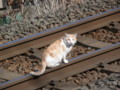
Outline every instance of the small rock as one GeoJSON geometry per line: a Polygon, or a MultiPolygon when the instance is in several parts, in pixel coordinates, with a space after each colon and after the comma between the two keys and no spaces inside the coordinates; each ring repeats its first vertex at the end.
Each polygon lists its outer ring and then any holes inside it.
{"type": "Polygon", "coordinates": [[[93,48],[89,47],[86,49],[90,50],[93,48]]]}
{"type": "Polygon", "coordinates": [[[111,81],[115,81],[117,79],[113,76],[110,78],[108,79],[111,81]]]}
{"type": "Polygon", "coordinates": [[[68,81],[72,81],[74,79],[71,77],[69,77],[65,80],[68,81]]]}
{"type": "Polygon", "coordinates": [[[113,81],[112,84],[116,86],[117,86],[117,81],[113,81]]]}
{"type": "Polygon", "coordinates": [[[90,89],[86,86],[84,86],[79,89],[81,90],[88,90],[90,89]]]}
{"type": "Polygon", "coordinates": [[[118,86],[120,89],[120,82],[119,80],[117,84],[118,86]]]}

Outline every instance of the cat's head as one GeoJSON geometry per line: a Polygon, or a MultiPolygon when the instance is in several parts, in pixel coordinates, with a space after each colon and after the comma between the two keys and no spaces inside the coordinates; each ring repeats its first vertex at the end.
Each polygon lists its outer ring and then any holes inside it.
{"type": "Polygon", "coordinates": [[[67,46],[72,46],[76,43],[77,39],[77,33],[73,34],[69,34],[65,33],[65,37],[64,38],[65,44],[69,45],[67,46]]]}

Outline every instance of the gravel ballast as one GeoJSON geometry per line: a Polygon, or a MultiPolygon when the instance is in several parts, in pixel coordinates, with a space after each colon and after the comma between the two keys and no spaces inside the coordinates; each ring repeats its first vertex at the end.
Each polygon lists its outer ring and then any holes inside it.
{"type": "Polygon", "coordinates": [[[104,27],[100,28],[96,30],[94,30],[90,32],[83,34],[82,36],[96,39],[97,40],[108,43],[110,43],[114,44],[120,42],[120,21],[118,22],[112,22],[108,25],[104,27]]]}
{"type": "MultiPolygon", "coordinates": [[[[39,90],[51,90],[49,89],[54,90],[120,90],[120,73],[110,72],[104,71],[104,68],[103,70],[99,67],[96,68],[82,73],[77,74],[73,76],[68,77],[64,79],[57,81],[53,81],[51,82],[47,85],[42,88],[38,89],[39,90]]],[[[120,63],[120,59],[118,60],[113,63],[110,64],[113,65],[119,66],[118,68],[120,68],[120,63]]]]}
{"type": "Polygon", "coordinates": [[[66,24],[74,21],[79,20],[88,16],[91,16],[98,13],[103,12],[107,10],[112,9],[118,7],[120,7],[120,0],[85,0],[83,4],[80,4],[66,8],[66,10],[65,11],[61,10],[60,9],[53,14],[54,13],[44,14],[46,15],[39,17],[41,18],[32,18],[29,20],[25,19],[21,21],[18,21],[20,22],[15,21],[9,25],[6,25],[0,26],[0,44],[4,44],[3,43],[11,41],[28,36],[36,33],[44,31],[48,29],[49,29],[66,24]]]}
{"type": "MultiPolygon", "coordinates": [[[[41,66],[41,59],[39,59],[31,54],[31,52],[27,52],[27,53],[19,55],[16,56],[2,61],[0,61],[0,68],[3,68],[11,72],[15,72],[21,74],[27,74],[32,71],[39,70],[40,70],[41,66]]],[[[69,54],[67,55],[67,59],[70,59],[78,56],[79,55],[85,54],[90,52],[95,51],[95,48],[85,46],[81,45],[78,43],[73,47],[73,48],[69,54]]],[[[43,50],[41,51],[44,51],[46,47],[41,49],[43,50]]]]}

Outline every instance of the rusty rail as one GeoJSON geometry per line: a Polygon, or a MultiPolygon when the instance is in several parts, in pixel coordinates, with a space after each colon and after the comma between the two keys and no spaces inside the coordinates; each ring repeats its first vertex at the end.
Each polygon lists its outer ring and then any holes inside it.
{"type": "Polygon", "coordinates": [[[120,41],[119,43],[108,46],[98,50],[94,51],[90,53],[79,56],[70,60],[71,61],[67,64],[63,64],[58,67],[54,68],[50,70],[46,71],[46,73],[45,73],[38,78],[34,78],[29,74],[28,74],[24,76],[19,77],[13,80],[11,80],[7,82],[0,84],[0,89],[9,90],[34,90],[41,87],[45,85],[52,80],[59,80],[69,76],[75,75],[75,74],[83,72],[87,70],[91,70],[89,69],[97,67],[100,63],[107,63],[111,62],[120,58],[119,51],[120,53],[120,41]]]}
{"type": "Polygon", "coordinates": [[[40,47],[39,48],[49,44],[50,43],[55,40],[59,38],[64,35],[65,32],[70,33],[75,33],[77,32],[81,34],[92,30],[98,28],[99,28],[106,25],[112,21],[118,21],[120,20],[119,15],[120,17],[120,7],[115,9],[114,9],[98,14],[97,15],[88,17],[81,20],[79,20],[75,22],[70,23],[59,27],[55,28],[42,32],[36,34],[23,38],[10,42],[0,45],[0,60],[1,60],[17,55],[25,52],[31,48],[36,48],[40,47]]]}
{"type": "MultiPolygon", "coordinates": [[[[0,89],[9,90],[34,90],[41,87],[45,85],[52,80],[57,80],[70,76],[74,75],[78,73],[83,72],[92,68],[96,67],[101,63],[108,63],[120,58],[119,51],[120,53],[120,41],[119,43],[113,44],[108,46],[86,54],[79,56],[75,58],[70,59],[68,64],[63,64],[57,67],[46,71],[44,74],[37,78],[35,78],[29,74],[22,76],[19,77],[9,81],[0,84],[0,89]]],[[[110,22],[113,21],[120,21],[120,17],[119,19],[120,13],[120,8],[115,9],[111,10],[110,10],[106,12],[90,17],[71,23],[43,32],[35,34],[31,36],[10,42],[6,43],[7,44],[0,45],[0,60],[1,60],[17,55],[25,52],[31,48],[38,48],[45,46],[43,45],[47,45],[58,38],[62,36],[65,32],[69,33],[73,33],[77,32],[81,34],[106,25],[110,22]],[[36,44],[37,42],[37,46],[36,44]]]]}

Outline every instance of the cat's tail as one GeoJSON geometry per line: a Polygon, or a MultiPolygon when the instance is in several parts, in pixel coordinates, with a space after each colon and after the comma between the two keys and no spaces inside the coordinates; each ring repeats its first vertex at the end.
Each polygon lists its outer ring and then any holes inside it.
{"type": "Polygon", "coordinates": [[[41,70],[36,72],[31,72],[29,73],[35,76],[38,76],[44,73],[46,68],[46,62],[44,61],[41,62],[42,65],[41,70]]]}

